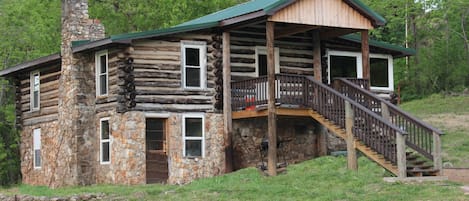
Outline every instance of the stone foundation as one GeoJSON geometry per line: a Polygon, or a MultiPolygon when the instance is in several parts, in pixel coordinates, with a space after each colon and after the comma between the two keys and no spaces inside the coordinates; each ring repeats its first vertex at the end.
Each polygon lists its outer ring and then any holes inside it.
{"type": "MultiPolygon", "coordinates": [[[[286,162],[290,164],[305,161],[319,156],[320,152],[319,141],[319,134],[320,130],[319,123],[310,118],[291,117],[278,117],[278,131],[278,142],[280,142],[278,149],[278,163],[286,162]]],[[[235,169],[259,166],[262,160],[265,164],[267,161],[267,157],[261,158],[261,153],[260,148],[263,138],[267,139],[267,118],[252,118],[252,119],[233,120],[233,156],[234,160],[233,165],[235,169]]],[[[345,150],[345,142],[332,134],[327,134],[327,145],[328,151],[345,150]]]]}

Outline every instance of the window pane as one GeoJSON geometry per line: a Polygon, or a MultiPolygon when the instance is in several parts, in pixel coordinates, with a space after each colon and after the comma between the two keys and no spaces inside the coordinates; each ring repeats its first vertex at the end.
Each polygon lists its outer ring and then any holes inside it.
{"type": "Polygon", "coordinates": [[[33,98],[33,108],[38,108],[39,106],[39,93],[38,91],[34,91],[33,98]]]}
{"type": "Polygon", "coordinates": [[[259,54],[258,57],[258,64],[259,70],[258,68],[259,76],[261,76],[267,75],[267,57],[268,56],[259,54]]]}
{"type": "Polygon", "coordinates": [[[39,91],[40,82],[39,75],[37,74],[35,75],[34,76],[34,89],[32,90],[36,91],[39,91]]]}
{"type": "Polygon", "coordinates": [[[107,67],[106,69],[107,63],[106,55],[102,55],[101,57],[100,55],[100,73],[103,74],[101,73],[106,73],[107,71],[107,67]]]}
{"type": "Polygon", "coordinates": [[[101,96],[103,94],[107,94],[107,79],[106,75],[100,75],[100,92],[101,96]]]}
{"type": "Polygon", "coordinates": [[[330,62],[331,75],[331,79],[339,77],[357,77],[357,71],[356,73],[357,65],[357,59],[356,57],[346,56],[338,56],[332,55],[334,56],[330,56],[331,61],[330,62]]]}
{"type": "Polygon", "coordinates": [[[40,167],[41,165],[41,151],[39,150],[34,150],[34,156],[35,154],[34,161],[35,167],[40,167]]]}
{"type": "Polygon", "coordinates": [[[199,49],[191,48],[185,48],[185,54],[186,58],[185,59],[186,65],[195,66],[200,66],[200,62],[199,49]]]}
{"type": "Polygon", "coordinates": [[[186,152],[185,156],[202,156],[202,141],[200,140],[186,140],[186,144],[185,148],[186,152]]]}
{"type": "Polygon", "coordinates": [[[109,147],[109,142],[103,142],[102,145],[102,162],[108,162],[109,160],[109,155],[110,157],[109,152],[110,154],[109,147]]]}
{"type": "Polygon", "coordinates": [[[163,150],[164,134],[164,120],[162,119],[147,119],[146,122],[146,138],[147,150],[163,150]]]}
{"type": "Polygon", "coordinates": [[[191,87],[200,87],[200,69],[198,68],[186,68],[186,86],[191,87]]]}
{"type": "Polygon", "coordinates": [[[102,121],[101,124],[101,139],[109,139],[109,122],[107,121],[102,121]]]}
{"type": "Polygon", "coordinates": [[[185,132],[186,136],[195,137],[202,137],[202,118],[186,118],[185,121],[185,132]]]}
{"type": "Polygon", "coordinates": [[[371,86],[378,87],[389,87],[389,83],[388,64],[388,59],[378,58],[371,58],[370,61],[370,78],[371,86]]]}

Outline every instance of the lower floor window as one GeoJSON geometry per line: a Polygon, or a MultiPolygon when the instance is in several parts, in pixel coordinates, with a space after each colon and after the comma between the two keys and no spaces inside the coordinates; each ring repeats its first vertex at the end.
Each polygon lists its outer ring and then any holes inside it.
{"type": "Polygon", "coordinates": [[[184,156],[189,157],[204,157],[204,119],[203,115],[185,115],[183,119],[183,127],[184,149],[184,156]]]}
{"type": "Polygon", "coordinates": [[[40,168],[41,166],[41,129],[39,128],[33,130],[33,154],[34,168],[40,168]]]}
{"type": "Polygon", "coordinates": [[[100,160],[102,164],[105,164],[110,162],[110,132],[109,119],[105,118],[107,119],[101,119],[100,122],[100,160]]]}

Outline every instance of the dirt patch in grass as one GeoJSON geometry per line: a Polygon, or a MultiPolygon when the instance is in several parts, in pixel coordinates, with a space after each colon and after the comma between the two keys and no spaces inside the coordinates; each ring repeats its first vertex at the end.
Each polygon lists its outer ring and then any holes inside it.
{"type": "Polygon", "coordinates": [[[469,132],[469,114],[463,114],[445,113],[441,113],[443,114],[438,114],[430,115],[422,120],[424,120],[424,121],[434,125],[437,125],[443,127],[443,129],[448,130],[465,130],[469,132]]]}

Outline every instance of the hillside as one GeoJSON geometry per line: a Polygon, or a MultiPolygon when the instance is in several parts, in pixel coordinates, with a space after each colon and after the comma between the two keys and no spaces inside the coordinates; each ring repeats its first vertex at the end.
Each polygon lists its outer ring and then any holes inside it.
{"type": "Polygon", "coordinates": [[[401,105],[402,108],[443,131],[445,134],[442,139],[443,160],[445,167],[460,167],[469,168],[469,139],[469,112],[469,96],[453,96],[433,95],[424,99],[412,101],[401,105]]]}

